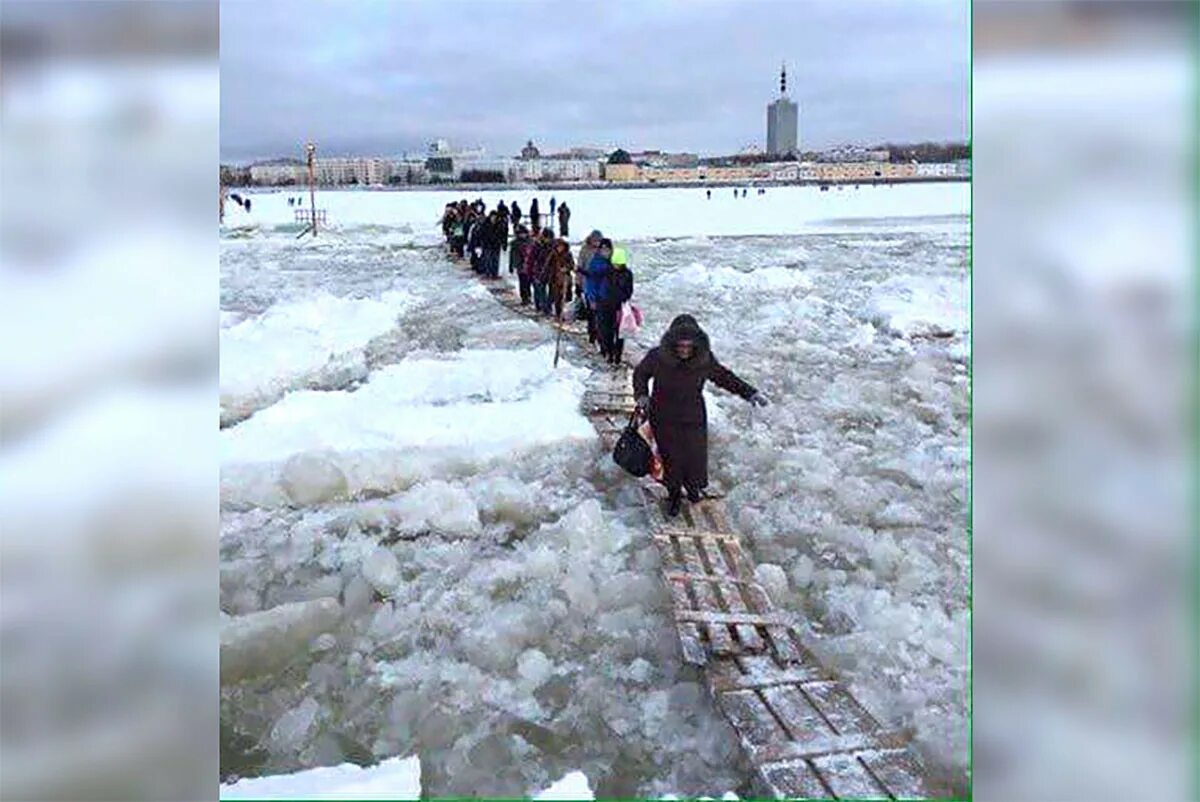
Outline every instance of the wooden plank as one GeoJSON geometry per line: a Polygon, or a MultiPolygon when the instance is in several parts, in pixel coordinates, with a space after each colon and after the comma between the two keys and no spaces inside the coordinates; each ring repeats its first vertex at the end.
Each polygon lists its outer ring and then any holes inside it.
{"type": "Polygon", "coordinates": [[[689,595],[686,583],[680,582],[672,582],[670,586],[676,618],[678,619],[681,614],[696,609],[689,595]]]}
{"type": "Polygon", "coordinates": [[[759,768],[759,773],[770,794],[777,798],[794,799],[830,799],[830,792],[822,782],[815,770],[803,760],[793,760],[764,765],[759,768]]]}
{"type": "Polygon", "coordinates": [[[757,612],[766,614],[774,612],[774,606],[769,597],[760,585],[756,583],[747,587],[748,601],[751,609],[757,612]]]}
{"type": "MultiPolygon", "coordinates": [[[[731,654],[736,652],[739,644],[735,643],[727,625],[722,622],[710,622],[705,625],[714,652],[718,654],[731,654]]],[[[725,612],[720,604],[720,600],[706,578],[693,579],[690,586],[697,600],[700,610],[716,613],[725,612]]],[[[679,538],[678,542],[685,563],[690,573],[706,577],[705,568],[694,540],[690,538],[679,538]]]]}
{"type": "Polygon", "coordinates": [[[768,642],[777,661],[784,665],[802,662],[802,656],[791,638],[790,628],[786,626],[766,626],[765,630],[768,642]]]}
{"type": "Polygon", "coordinates": [[[759,747],[785,740],[786,735],[755,691],[744,690],[721,694],[717,698],[718,704],[722,711],[734,726],[745,744],[752,747],[759,747]]]}
{"type": "Polygon", "coordinates": [[[803,689],[809,700],[838,733],[868,733],[881,731],[880,724],[839,684],[817,685],[803,689]]]}
{"type": "Polygon", "coordinates": [[[714,496],[703,503],[709,516],[713,522],[714,528],[722,532],[732,532],[733,530],[729,522],[722,502],[718,500],[720,496],[714,496]]]}
{"type": "Polygon", "coordinates": [[[793,684],[832,681],[821,667],[815,663],[781,669],[770,656],[759,654],[742,654],[735,661],[722,661],[714,664],[709,674],[709,683],[715,693],[742,688],[759,688],[782,684],[793,684]]]}
{"type": "Polygon", "coordinates": [[[784,621],[778,616],[773,616],[754,613],[747,614],[741,613],[721,613],[696,610],[677,613],[677,618],[704,623],[747,624],[767,626],[784,625],[784,621]]]}
{"type": "Polygon", "coordinates": [[[862,753],[860,758],[879,782],[891,796],[897,799],[922,799],[929,796],[929,790],[923,779],[923,772],[920,765],[907,750],[897,749],[862,753]]]}
{"type": "MultiPolygon", "coordinates": [[[[689,573],[700,576],[707,576],[708,572],[703,563],[699,551],[693,538],[689,537],[678,537],[677,539],[683,558],[685,564],[689,573]]],[[[720,608],[714,605],[713,607],[707,609],[719,610],[720,608]]]]}
{"type": "Polygon", "coordinates": [[[735,573],[741,577],[754,577],[754,567],[746,555],[738,537],[723,538],[720,542],[731,563],[734,567],[735,573]]]}
{"type": "Polygon", "coordinates": [[[724,577],[730,577],[732,572],[724,554],[721,550],[718,540],[702,537],[694,537],[693,540],[698,551],[712,574],[724,577]]]}
{"type": "Polygon", "coordinates": [[[882,788],[854,754],[838,754],[812,759],[810,763],[836,797],[842,799],[887,799],[886,790],[882,788]]]}
{"type": "Polygon", "coordinates": [[[830,735],[824,740],[801,742],[782,740],[750,748],[750,756],[753,762],[766,763],[795,759],[813,760],[834,755],[862,754],[884,748],[892,748],[904,745],[904,738],[895,734],[888,734],[884,737],[877,734],[856,734],[830,735]]]}
{"type": "Polygon", "coordinates": [[[664,525],[654,536],[697,537],[702,537],[711,540],[726,543],[731,542],[739,542],[736,535],[719,533],[709,530],[699,530],[676,526],[672,524],[664,525]]]}
{"type": "MultiPolygon", "coordinates": [[[[718,591],[722,597],[728,610],[735,613],[751,613],[744,601],[740,590],[735,580],[725,578],[718,585],[718,591]]],[[[755,652],[761,652],[767,648],[766,642],[753,625],[741,624],[734,627],[734,632],[744,651],[755,652]]]]}
{"type": "MultiPolygon", "coordinates": [[[[677,570],[663,571],[663,575],[665,579],[685,581],[700,577],[706,577],[711,581],[718,581],[711,574],[704,574],[698,575],[690,572],[685,565],[679,565],[677,570]]],[[[744,580],[729,578],[722,578],[719,580],[722,584],[722,592],[724,592],[724,585],[727,584],[734,586],[752,584],[753,580],[744,580]]],[[[672,541],[668,538],[664,538],[658,542],[660,549],[660,554],[663,553],[663,545],[672,541]]]]}
{"type": "Polygon", "coordinates": [[[681,554],[678,549],[678,543],[673,539],[656,540],[660,558],[661,569],[665,579],[671,584],[673,580],[686,579],[689,575],[686,570],[686,566],[683,562],[681,554]]]}
{"type": "MultiPolygon", "coordinates": [[[[677,622],[677,630],[679,635],[683,657],[686,662],[696,665],[704,665],[707,661],[706,651],[703,645],[699,628],[694,622],[677,622]]],[[[693,607],[685,586],[680,583],[670,583],[673,601],[676,611],[693,607]]]]}
{"type": "Polygon", "coordinates": [[[781,722],[793,740],[803,747],[812,747],[820,751],[832,751],[826,746],[838,736],[819,711],[815,709],[798,687],[791,685],[780,685],[766,688],[761,691],[762,697],[781,722]]]}
{"type": "Polygon", "coordinates": [[[699,629],[695,624],[685,622],[676,625],[680,640],[682,657],[686,663],[703,667],[708,661],[707,652],[703,645],[699,629]]]}

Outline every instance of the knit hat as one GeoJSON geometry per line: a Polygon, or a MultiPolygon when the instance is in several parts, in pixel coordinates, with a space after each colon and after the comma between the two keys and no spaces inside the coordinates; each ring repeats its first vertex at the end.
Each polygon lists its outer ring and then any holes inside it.
{"type": "Polygon", "coordinates": [[[611,263],[614,265],[620,265],[624,266],[628,264],[628,256],[626,250],[623,248],[614,248],[611,258],[611,263]]]}

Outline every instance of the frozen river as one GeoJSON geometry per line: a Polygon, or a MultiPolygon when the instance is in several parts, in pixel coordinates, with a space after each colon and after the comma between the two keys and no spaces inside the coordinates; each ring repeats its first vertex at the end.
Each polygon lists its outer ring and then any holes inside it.
{"type": "MultiPolygon", "coordinates": [[[[602,450],[577,405],[586,371],[572,353],[554,370],[548,330],[511,316],[443,257],[435,220],[453,193],[341,193],[319,193],[332,227],[316,239],[295,240],[285,194],[254,194],[253,214],[229,211],[222,241],[222,489],[221,600],[225,613],[242,614],[301,599],[337,596],[348,610],[343,626],[287,672],[222,690],[223,774],[257,774],[418,754],[428,795],[525,796],[580,768],[600,797],[748,792],[734,737],[703,694],[697,673],[680,663],[654,548],[643,536],[639,495],[602,450]]],[[[830,190],[788,188],[734,200],[729,190],[644,190],[555,193],[572,206],[572,242],[597,227],[629,249],[648,346],[676,313],[695,314],[723,362],[762,389],[774,404],[759,411],[718,390],[711,393],[711,469],[775,599],[792,612],[811,646],[882,720],[910,731],[933,770],[964,787],[967,762],[969,239],[967,184],[830,190]]],[[[527,208],[530,192],[484,193],[487,203],[516,198],[527,208]]]]}

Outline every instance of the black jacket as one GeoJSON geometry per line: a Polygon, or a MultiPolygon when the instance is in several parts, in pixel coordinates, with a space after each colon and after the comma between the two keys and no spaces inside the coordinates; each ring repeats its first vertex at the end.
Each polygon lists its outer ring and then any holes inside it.
{"type": "Polygon", "coordinates": [[[632,377],[636,397],[650,396],[650,419],[656,428],[662,423],[706,426],[707,420],[706,408],[702,392],[705,383],[710,380],[727,391],[748,399],[756,393],[755,388],[722,365],[711,352],[707,335],[691,315],[680,315],[674,319],[657,347],[651,349],[637,366],[632,377]],[[695,344],[693,356],[687,360],[680,360],[675,354],[675,343],[681,339],[692,339],[695,344]],[[653,391],[649,386],[653,379],[653,391]]]}

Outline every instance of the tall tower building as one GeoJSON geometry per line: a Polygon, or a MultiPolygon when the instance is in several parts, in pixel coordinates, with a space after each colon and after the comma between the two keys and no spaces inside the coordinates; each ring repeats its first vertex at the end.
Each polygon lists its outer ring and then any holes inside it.
{"type": "Polygon", "coordinates": [[[779,156],[798,152],[798,105],[787,97],[786,80],[786,65],[782,65],[780,77],[780,97],[767,106],[767,154],[779,156]]]}

